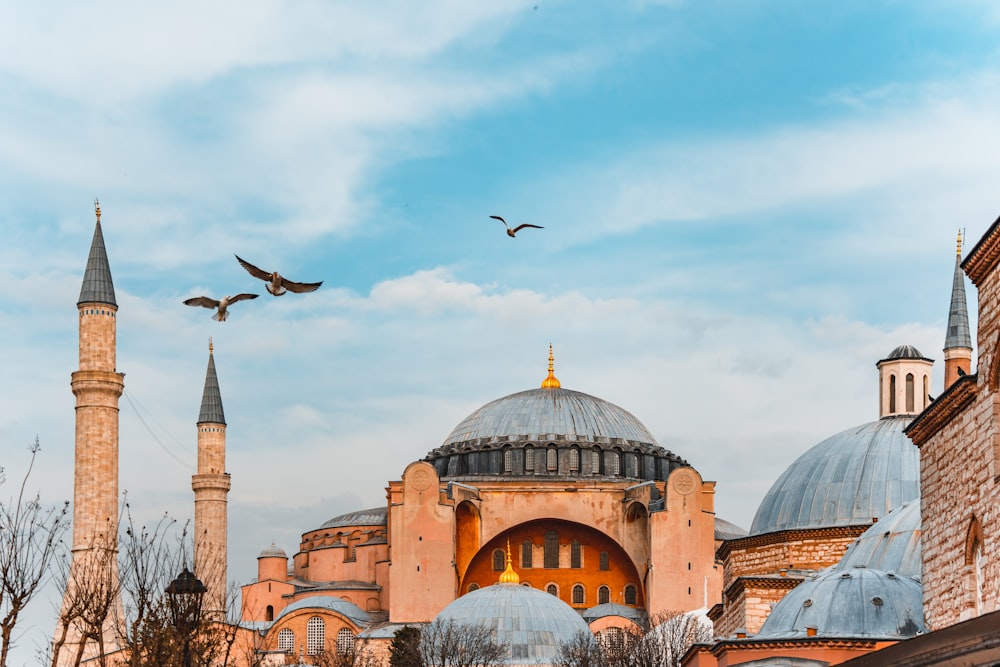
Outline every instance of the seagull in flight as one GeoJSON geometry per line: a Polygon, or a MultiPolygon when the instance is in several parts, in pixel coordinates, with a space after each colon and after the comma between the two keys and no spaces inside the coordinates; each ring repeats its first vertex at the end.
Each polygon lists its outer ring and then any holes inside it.
{"type": "Polygon", "coordinates": [[[515,233],[526,227],[531,228],[535,228],[542,229],[542,226],[524,223],[512,229],[510,227],[502,217],[495,215],[491,215],[488,217],[501,221],[505,226],[507,235],[515,239],[515,233]]]}
{"type": "Polygon", "coordinates": [[[277,272],[271,272],[265,271],[244,260],[238,256],[235,257],[238,261],[252,276],[265,281],[267,291],[274,296],[281,296],[287,291],[295,293],[302,293],[315,291],[322,285],[322,281],[314,283],[304,283],[292,281],[285,278],[277,272]]]}
{"type": "Polygon", "coordinates": [[[228,307],[233,304],[239,301],[258,298],[258,294],[241,293],[231,296],[227,296],[220,300],[216,300],[209,297],[203,296],[195,297],[187,299],[183,302],[186,305],[214,309],[218,311],[213,315],[213,319],[221,322],[226,321],[228,313],[228,307]]]}

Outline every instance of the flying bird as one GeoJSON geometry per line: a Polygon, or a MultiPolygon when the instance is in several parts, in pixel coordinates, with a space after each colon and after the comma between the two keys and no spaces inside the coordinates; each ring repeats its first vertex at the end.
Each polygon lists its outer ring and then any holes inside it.
{"type": "Polygon", "coordinates": [[[274,296],[281,296],[287,291],[295,293],[302,293],[315,291],[322,285],[322,281],[314,283],[304,283],[292,281],[285,278],[277,272],[267,272],[236,256],[236,258],[239,262],[252,276],[265,281],[267,291],[274,296]]]}
{"type": "Polygon", "coordinates": [[[229,306],[239,301],[258,298],[258,294],[241,293],[233,296],[227,296],[220,300],[216,300],[209,297],[202,296],[186,299],[183,303],[190,306],[197,306],[218,310],[212,318],[220,322],[226,321],[229,306]]]}
{"type": "Polygon", "coordinates": [[[494,215],[490,215],[489,217],[501,221],[505,226],[507,235],[514,239],[516,233],[525,227],[542,229],[542,226],[524,223],[512,229],[510,227],[502,217],[494,215]]]}

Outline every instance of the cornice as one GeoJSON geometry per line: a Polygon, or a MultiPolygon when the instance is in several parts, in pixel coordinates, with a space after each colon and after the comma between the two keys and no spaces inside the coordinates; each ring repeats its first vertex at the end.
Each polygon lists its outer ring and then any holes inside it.
{"type": "Polygon", "coordinates": [[[919,449],[947,425],[968,405],[976,398],[978,387],[978,381],[977,374],[963,375],[907,426],[903,431],[919,449]]]}
{"type": "Polygon", "coordinates": [[[981,238],[974,248],[970,251],[965,260],[961,263],[961,267],[973,283],[978,288],[980,284],[996,267],[1000,258],[1000,218],[998,218],[981,238]]]}
{"type": "Polygon", "coordinates": [[[711,648],[712,655],[718,657],[730,649],[784,649],[805,648],[854,649],[863,648],[874,649],[878,643],[890,640],[839,638],[815,637],[807,637],[795,639],[759,639],[753,638],[724,640],[717,643],[711,648]]]}
{"type": "Polygon", "coordinates": [[[723,561],[730,553],[734,551],[775,544],[781,544],[808,539],[823,539],[839,537],[853,538],[858,536],[871,526],[869,524],[784,530],[758,535],[754,535],[727,541],[720,545],[716,553],[716,558],[723,561]]]}
{"type": "Polygon", "coordinates": [[[784,576],[758,576],[751,575],[737,577],[724,592],[727,601],[731,601],[750,586],[760,589],[783,590],[790,590],[796,587],[805,580],[806,577],[800,575],[784,576]]]}

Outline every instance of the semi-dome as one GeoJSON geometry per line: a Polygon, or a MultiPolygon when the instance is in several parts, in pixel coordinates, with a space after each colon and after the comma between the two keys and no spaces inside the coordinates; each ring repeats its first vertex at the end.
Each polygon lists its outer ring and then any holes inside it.
{"type": "Polygon", "coordinates": [[[899,509],[894,510],[869,528],[851,544],[835,568],[845,570],[860,567],[893,572],[900,576],[921,577],[921,526],[920,501],[905,502],[899,509]]]}
{"type": "Polygon", "coordinates": [[[814,628],[817,637],[840,638],[861,638],[895,640],[908,638],[926,630],[923,622],[922,587],[915,579],[888,572],[863,568],[840,570],[830,568],[797,586],[775,605],[756,637],[763,639],[794,639],[809,636],[808,628],[814,628]]]}
{"type": "Polygon", "coordinates": [[[885,418],[843,431],[815,445],[793,462],[771,487],[758,509],[750,529],[750,535],[759,535],[783,530],[860,525],[868,524],[908,501],[915,501],[919,496],[919,451],[902,431],[912,417],[894,417],[885,418]]]}
{"type": "Polygon", "coordinates": [[[506,664],[539,665],[555,664],[560,655],[561,648],[580,636],[590,636],[588,625],[579,614],[557,597],[537,589],[515,583],[499,583],[467,593],[446,606],[436,617],[435,621],[482,625],[495,631],[495,641],[509,649],[506,664]]]}

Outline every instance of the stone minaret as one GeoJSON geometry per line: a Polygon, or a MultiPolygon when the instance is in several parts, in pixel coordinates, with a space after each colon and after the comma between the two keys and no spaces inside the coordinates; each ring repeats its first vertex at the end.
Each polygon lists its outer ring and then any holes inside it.
{"type": "Polygon", "coordinates": [[[951,298],[946,338],[943,350],[945,362],[944,390],[948,388],[963,374],[971,373],[972,346],[964,281],[965,275],[961,267],[962,236],[959,232],[951,298]]]}
{"type": "Polygon", "coordinates": [[[226,424],[214,360],[213,346],[210,340],[208,365],[198,423],[198,456],[197,473],[191,478],[195,499],[194,526],[194,552],[195,574],[208,587],[203,605],[206,613],[220,617],[225,611],[227,576],[227,496],[231,486],[230,477],[225,471],[226,424]]]}
{"type": "MultiPolygon", "coordinates": [[[[71,388],[76,400],[75,454],[71,569],[63,604],[64,614],[82,599],[112,588],[118,579],[117,556],[117,537],[119,512],[118,479],[119,400],[124,388],[124,374],[116,371],[116,314],[118,309],[102,231],[100,205],[95,201],[96,225],[78,303],[79,321],[79,369],[71,375],[71,388]]],[[[105,653],[117,647],[114,623],[120,619],[121,603],[118,597],[109,608],[102,630],[105,653]]],[[[79,623],[70,623],[61,655],[65,656],[60,665],[72,659],[82,640],[79,623]]],[[[89,657],[96,653],[96,643],[85,647],[84,656],[89,657]]],[[[61,624],[55,636],[58,642],[63,629],[61,624]]]]}

